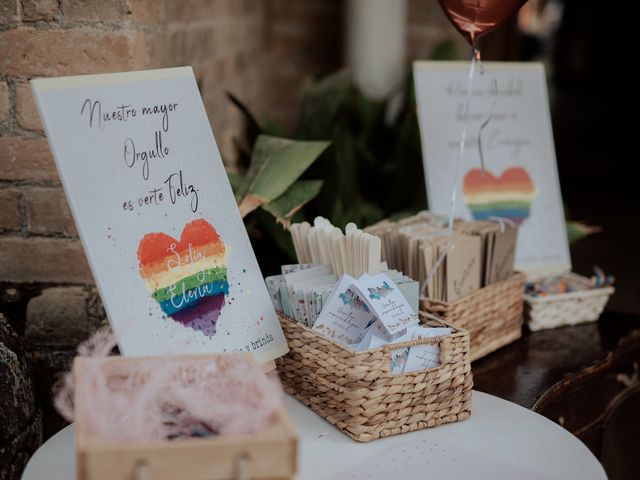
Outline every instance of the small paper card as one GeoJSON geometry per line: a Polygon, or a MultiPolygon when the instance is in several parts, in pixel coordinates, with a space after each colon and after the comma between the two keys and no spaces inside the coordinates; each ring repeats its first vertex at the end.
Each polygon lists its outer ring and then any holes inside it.
{"type": "Polygon", "coordinates": [[[512,226],[506,224],[501,226],[501,230],[495,233],[495,238],[493,244],[492,260],[490,270],[489,283],[497,282],[508,278],[513,272],[513,268],[518,229],[512,226]]]}
{"type": "Polygon", "coordinates": [[[348,275],[344,275],[314,324],[313,329],[326,336],[338,343],[346,345],[359,343],[362,339],[366,328],[375,321],[375,317],[366,302],[364,302],[355,286],[356,280],[348,275]]]}
{"type": "MultiPolygon", "coordinates": [[[[285,353],[288,349],[228,181],[191,68],[32,80],[32,85],[65,192],[104,305],[124,355],[150,355],[248,351],[260,362],[267,362],[285,353]]],[[[276,289],[277,280],[269,288],[276,289]]]]}
{"type": "Polygon", "coordinates": [[[360,278],[354,286],[357,291],[360,298],[364,300],[373,313],[380,321],[384,326],[388,334],[393,335],[408,327],[419,323],[419,318],[393,281],[385,273],[381,273],[372,276],[360,278]]]}
{"type": "MultiPolygon", "coordinates": [[[[432,368],[434,368],[440,365],[440,349],[438,344],[422,344],[392,351],[391,364],[391,369],[393,375],[432,368]]],[[[429,328],[419,326],[409,327],[404,335],[394,340],[397,343],[405,342],[422,338],[427,338],[451,335],[451,329],[446,327],[429,328]]]]}
{"type": "Polygon", "coordinates": [[[515,263],[516,269],[531,273],[538,271],[570,271],[570,258],[551,125],[544,67],[539,63],[507,63],[483,62],[483,73],[476,69],[469,106],[469,114],[465,116],[469,62],[416,62],[413,66],[429,206],[436,213],[447,214],[450,210],[462,133],[465,128],[467,141],[460,169],[460,194],[454,215],[465,219],[486,220],[496,217],[507,218],[519,225],[515,263]]]}
{"type": "Polygon", "coordinates": [[[449,253],[446,258],[447,293],[446,300],[451,302],[470,294],[481,287],[481,242],[480,237],[460,234],[454,234],[451,240],[451,244],[449,253]]]}

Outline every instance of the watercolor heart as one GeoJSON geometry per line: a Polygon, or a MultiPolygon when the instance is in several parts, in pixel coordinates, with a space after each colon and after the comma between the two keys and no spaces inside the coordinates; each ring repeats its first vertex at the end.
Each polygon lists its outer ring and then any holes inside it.
{"type": "Polygon", "coordinates": [[[485,220],[491,217],[500,217],[507,218],[519,225],[529,217],[531,204],[536,194],[536,189],[527,171],[521,167],[513,167],[505,170],[499,178],[495,176],[487,170],[475,169],[468,171],[464,178],[463,187],[464,199],[475,220],[485,220]]]}
{"type": "Polygon", "coordinates": [[[215,334],[217,321],[229,290],[227,278],[227,258],[229,250],[213,226],[201,218],[189,223],[184,227],[179,241],[164,233],[155,232],[144,235],[138,246],[139,271],[153,297],[158,303],[165,314],[177,322],[211,337],[215,334]]]}

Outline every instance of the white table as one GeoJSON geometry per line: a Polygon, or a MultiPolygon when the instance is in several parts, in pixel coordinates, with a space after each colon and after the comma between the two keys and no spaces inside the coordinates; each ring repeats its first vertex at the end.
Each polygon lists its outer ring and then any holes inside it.
{"type": "MultiPolygon", "coordinates": [[[[601,465],[584,444],[564,429],[545,418],[515,404],[484,393],[474,392],[471,418],[465,421],[378,440],[365,444],[355,442],[291,397],[286,397],[285,406],[299,432],[299,480],[328,479],[375,479],[402,478],[407,479],[441,478],[452,479],[484,478],[501,479],[607,479],[601,465]]],[[[75,480],[74,431],[72,425],[65,428],[49,439],[32,457],[21,480],[75,480]]]]}

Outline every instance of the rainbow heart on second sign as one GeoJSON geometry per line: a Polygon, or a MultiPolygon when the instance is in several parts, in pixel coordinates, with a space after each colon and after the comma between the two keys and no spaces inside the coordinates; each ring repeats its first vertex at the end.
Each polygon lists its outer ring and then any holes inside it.
{"type": "Polygon", "coordinates": [[[519,225],[530,216],[530,206],[536,194],[535,186],[526,170],[521,167],[512,167],[507,169],[498,178],[488,171],[475,168],[468,171],[464,177],[463,188],[464,199],[475,220],[485,220],[493,217],[506,218],[519,225]]]}
{"type": "Polygon", "coordinates": [[[144,235],[139,244],[137,253],[140,274],[145,281],[146,286],[165,314],[177,322],[211,337],[215,334],[217,321],[229,290],[227,278],[227,260],[229,249],[224,243],[214,227],[204,220],[200,219],[189,223],[184,227],[179,241],[164,233],[155,232],[144,235]]]}

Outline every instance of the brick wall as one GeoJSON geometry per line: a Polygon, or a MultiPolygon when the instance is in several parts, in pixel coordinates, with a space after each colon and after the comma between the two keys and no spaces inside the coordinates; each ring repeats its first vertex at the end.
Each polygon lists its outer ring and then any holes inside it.
{"type": "MultiPolygon", "coordinates": [[[[92,73],[183,65],[193,65],[213,128],[225,159],[233,160],[233,135],[239,130],[241,118],[225,97],[225,90],[232,91],[255,111],[284,126],[291,127],[296,118],[300,85],[309,75],[332,72],[342,65],[343,1],[337,0],[0,0],[0,211],[0,280],[19,282],[89,283],[91,279],[59,182],[28,83],[31,77],[92,73]]],[[[427,58],[435,44],[453,33],[436,2],[409,0],[409,58],[427,58]]]]}
{"type": "Polygon", "coordinates": [[[68,368],[77,344],[105,320],[102,307],[62,190],[28,83],[32,77],[96,73],[186,65],[193,65],[215,133],[225,157],[233,152],[231,138],[241,121],[223,96],[225,89],[232,90],[250,105],[260,107],[265,38],[264,26],[265,8],[260,0],[0,0],[0,312],[5,312],[11,324],[26,340],[39,406],[43,410],[45,439],[63,424],[50,405],[51,390],[58,373],[68,368]]]}
{"type": "Polygon", "coordinates": [[[92,279],[68,209],[27,81],[32,77],[102,72],[143,68],[149,64],[148,42],[150,25],[158,16],[157,8],[150,8],[155,2],[135,2],[127,8],[126,3],[113,0],[80,2],[69,0],[22,0],[1,0],[0,17],[0,151],[0,197],[3,201],[0,221],[0,279],[18,282],[90,283],[92,279]]]}
{"type": "MultiPolygon", "coordinates": [[[[241,118],[225,97],[225,91],[232,91],[256,113],[288,128],[295,124],[301,83],[309,76],[335,71],[343,65],[343,0],[0,0],[0,307],[16,330],[26,338],[40,403],[45,413],[45,437],[60,427],[48,401],[56,373],[67,368],[77,344],[104,321],[104,314],[56,172],[27,80],[33,77],[96,73],[187,65],[192,65],[224,160],[233,160],[233,137],[239,130],[241,118]]],[[[410,0],[408,40],[410,58],[429,56],[434,44],[454,33],[433,1],[410,0]]]]}
{"type": "Polygon", "coordinates": [[[84,0],[0,0],[0,203],[0,280],[19,282],[89,283],[92,279],[64,198],[28,83],[31,77],[94,73],[193,64],[213,127],[224,154],[227,158],[233,151],[231,138],[240,120],[224,97],[224,89],[232,89],[249,104],[259,106],[264,39],[264,3],[259,0],[84,0]]]}
{"type": "Polygon", "coordinates": [[[293,127],[297,116],[301,84],[312,75],[320,75],[337,71],[343,64],[343,2],[338,0],[271,0],[266,2],[266,39],[267,43],[265,81],[268,86],[264,92],[266,104],[270,107],[265,113],[269,119],[286,128],[293,127]]]}

